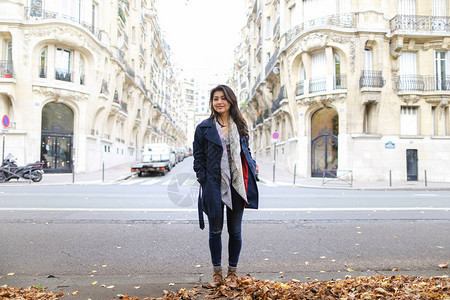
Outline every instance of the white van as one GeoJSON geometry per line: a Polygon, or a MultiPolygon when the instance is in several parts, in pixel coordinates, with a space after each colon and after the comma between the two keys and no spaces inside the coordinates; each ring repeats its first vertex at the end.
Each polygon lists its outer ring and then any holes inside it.
{"type": "Polygon", "coordinates": [[[164,175],[171,169],[172,164],[170,161],[170,148],[168,144],[164,143],[154,143],[152,144],[146,144],[143,150],[141,163],[136,164],[130,167],[132,172],[137,172],[138,176],[142,176],[146,172],[158,172],[164,175]]]}

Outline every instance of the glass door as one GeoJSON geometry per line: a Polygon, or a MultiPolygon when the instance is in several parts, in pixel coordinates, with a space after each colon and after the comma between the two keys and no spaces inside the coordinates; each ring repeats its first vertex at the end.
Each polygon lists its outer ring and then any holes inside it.
{"type": "Polygon", "coordinates": [[[72,146],[72,136],[67,136],[43,135],[42,134],[41,154],[41,159],[44,163],[44,170],[47,172],[63,173],[72,171],[72,156],[71,152],[72,146]]]}

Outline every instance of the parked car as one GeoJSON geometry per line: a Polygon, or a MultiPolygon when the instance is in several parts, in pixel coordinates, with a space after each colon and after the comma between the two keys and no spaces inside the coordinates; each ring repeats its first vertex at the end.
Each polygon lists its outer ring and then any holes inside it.
{"type": "Polygon", "coordinates": [[[255,163],[255,172],[256,180],[259,181],[259,168],[256,162],[255,163]]]}
{"type": "Polygon", "coordinates": [[[151,144],[145,144],[141,162],[131,166],[131,172],[137,172],[139,177],[143,176],[147,172],[157,172],[164,175],[169,171],[171,167],[170,156],[170,148],[168,144],[164,143],[155,143],[151,144]]]}

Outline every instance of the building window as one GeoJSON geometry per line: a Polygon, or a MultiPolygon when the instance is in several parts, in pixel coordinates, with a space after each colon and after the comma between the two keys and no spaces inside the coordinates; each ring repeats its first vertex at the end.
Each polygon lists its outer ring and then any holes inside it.
{"type": "Polygon", "coordinates": [[[432,120],[432,125],[431,123],[432,127],[431,134],[433,135],[437,135],[437,125],[436,110],[436,106],[432,106],[431,110],[432,120]]]}
{"type": "Polygon", "coordinates": [[[55,67],[55,79],[65,81],[71,81],[71,52],[68,50],[57,48],[56,52],[55,67]]]}
{"type": "Polygon", "coordinates": [[[340,54],[335,53],[334,56],[334,62],[335,76],[334,85],[334,89],[340,89],[342,88],[342,84],[341,67],[341,59],[339,55],[340,54]]]}
{"type": "Polygon", "coordinates": [[[271,22],[271,21],[270,17],[267,17],[266,22],[266,38],[270,38],[272,33],[271,22]]]}
{"type": "Polygon", "coordinates": [[[399,4],[398,8],[399,14],[404,15],[412,15],[412,16],[416,14],[416,1],[414,0],[399,0],[398,4],[399,4]]]}
{"type": "Polygon", "coordinates": [[[403,135],[418,135],[418,108],[416,107],[406,106],[402,106],[401,108],[400,121],[400,134],[403,135]]]}
{"type": "Polygon", "coordinates": [[[418,90],[422,84],[417,75],[417,56],[415,52],[410,52],[404,51],[399,58],[399,75],[400,73],[399,89],[400,91],[411,90],[418,90]]]}
{"type": "Polygon", "coordinates": [[[373,107],[374,106],[373,103],[369,102],[365,105],[364,110],[364,116],[363,131],[366,135],[367,134],[373,133],[372,127],[372,123],[373,107]]]}
{"type": "Polygon", "coordinates": [[[327,71],[326,56],[324,51],[320,51],[312,54],[311,59],[311,72],[310,87],[309,91],[312,93],[316,92],[325,91],[326,89],[326,77],[327,71]]]}
{"type": "Polygon", "coordinates": [[[80,57],[79,72],[80,80],[80,84],[83,85],[85,84],[85,61],[83,57],[80,57]]]}
{"type": "Polygon", "coordinates": [[[39,77],[42,78],[46,78],[47,76],[47,48],[45,48],[41,50],[40,57],[40,61],[39,65],[40,65],[39,77]]]}
{"type": "Polygon", "coordinates": [[[449,56],[449,52],[447,51],[436,51],[435,54],[435,76],[436,74],[435,83],[436,87],[435,85],[436,90],[450,90],[450,76],[447,75],[447,71],[449,68],[448,64],[450,63],[449,56]]]}
{"type": "Polygon", "coordinates": [[[368,48],[365,48],[364,51],[364,70],[367,71],[372,71],[373,69],[373,54],[372,49],[368,48]]]}
{"type": "Polygon", "coordinates": [[[292,28],[300,23],[300,21],[297,15],[297,7],[298,6],[294,5],[293,6],[289,8],[290,22],[290,28],[292,28]]]}

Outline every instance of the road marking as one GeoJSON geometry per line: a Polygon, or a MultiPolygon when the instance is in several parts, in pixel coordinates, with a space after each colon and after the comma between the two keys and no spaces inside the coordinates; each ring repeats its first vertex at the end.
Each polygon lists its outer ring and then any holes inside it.
{"type": "Polygon", "coordinates": [[[435,194],[413,194],[413,196],[422,197],[436,197],[439,195],[435,194]]]}
{"type": "Polygon", "coordinates": [[[131,185],[140,183],[144,181],[144,179],[139,179],[137,180],[132,180],[124,182],[119,183],[119,185],[131,185]]]}
{"type": "Polygon", "coordinates": [[[187,185],[192,186],[197,185],[197,180],[195,179],[189,179],[185,181],[182,185],[187,185]]]}
{"type": "Polygon", "coordinates": [[[171,179],[166,181],[161,184],[164,185],[172,185],[176,183],[177,181],[177,179],[175,178],[171,178],[171,179]]]}
{"type": "MultiPolygon", "coordinates": [[[[0,211],[84,211],[107,212],[183,212],[197,211],[197,208],[50,208],[36,208],[16,207],[6,208],[1,206],[0,211]]],[[[320,212],[327,211],[381,211],[385,210],[396,211],[450,211],[450,207],[446,208],[415,207],[361,207],[351,208],[342,207],[340,208],[259,208],[258,211],[273,212],[288,212],[292,211],[297,212],[309,212],[316,211],[320,212]]]]}
{"type": "Polygon", "coordinates": [[[146,181],[140,184],[143,185],[152,185],[157,183],[163,180],[160,178],[153,178],[151,179],[146,181]]]}

